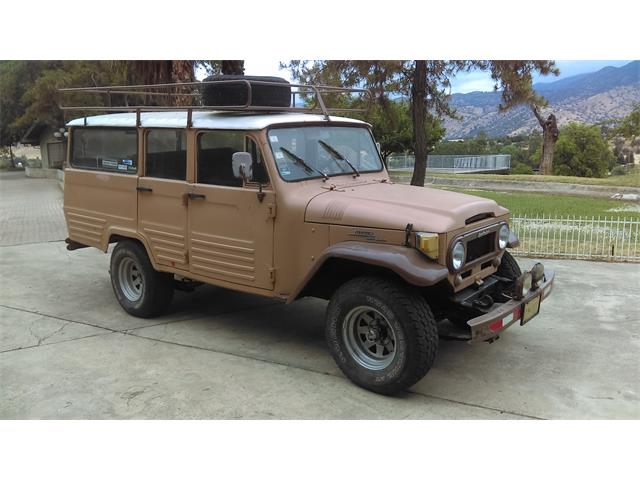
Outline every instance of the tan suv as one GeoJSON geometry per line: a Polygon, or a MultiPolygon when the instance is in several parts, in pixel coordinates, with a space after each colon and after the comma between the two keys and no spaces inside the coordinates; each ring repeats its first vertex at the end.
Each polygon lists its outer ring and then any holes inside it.
{"type": "Polygon", "coordinates": [[[516,323],[523,325],[538,313],[541,301],[550,294],[554,275],[540,264],[524,274],[506,248],[517,246],[518,240],[508,227],[509,213],[493,201],[449,191],[396,184],[390,180],[367,123],[347,118],[331,116],[321,101],[322,114],[299,112],[297,108],[254,108],[249,100],[243,108],[148,109],[79,118],[68,123],[70,147],[65,174],[64,211],[69,233],[69,250],[90,246],[107,252],[110,243],[116,243],[111,256],[110,273],[115,296],[127,313],[144,318],[163,314],[170,304],[175,286],[202,283],[275,298],[289,303],[308,295],[329,300],[326,315],[326,338],[333,357],[346,376],[361,387],[389,395],[410,386],[423,377],[433,364],[439,342],[438,329],[453,323],[473,343],[497,338],[501,331],[516,323]]]}

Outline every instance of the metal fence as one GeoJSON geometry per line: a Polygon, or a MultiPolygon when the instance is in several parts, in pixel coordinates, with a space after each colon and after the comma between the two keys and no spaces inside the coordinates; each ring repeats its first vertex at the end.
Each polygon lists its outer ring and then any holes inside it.
{"type": "Polygon", "coordinates": [[[549,217],[544,216],[516,216],[511,218],[511,227],[520,238],[520,246],[512,251],[516,255],[536,257],[577,259],[640,263],[640,220],[623,217],[549,217]]]}
{"type": "MultiPolygon", "coordinates": [[[[510,171],[510,166],[511,156],[504,154],[498,154],[494,155],[427,155],[427,171],[447,173],[493,172],[500,171],[510,171]]],[[[388,157],[387,162],[389,170],[413,170],[415,162],[415,155],[403,154],[393,154],[388,157]]]]}

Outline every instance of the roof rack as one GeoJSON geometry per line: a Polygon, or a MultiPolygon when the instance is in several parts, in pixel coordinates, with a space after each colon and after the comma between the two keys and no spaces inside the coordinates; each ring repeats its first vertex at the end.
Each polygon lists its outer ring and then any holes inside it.
{"type": "Polygon", "coordinates": [[[353,94],[360,94],[372,99],[371,93],[368,89],[339,87],[324,85],[307,85],[245,79],[236,79],[232,80],[224,80],[157,84],[62,88],[58,91],[64,94],[87,94],[102,95],[106,105],[92,105],[88,106],[74,105],[59,105],[60,110],[67,111],[136,112],[136,124],[140,126],[140,112],[169,111],[187,111],[187,127],[192,127],[192,111],[262,112],[288,112],[321,113],[328,122],[330,113],[361,112],[365,110],[360,108],[335,108],[327,107],[322,95],[353,94]],[[246,103],[237,105],[202,105],[202,88],[208,84],[223,85],[246,85],[246,103]],[[290,89],[291,101],[289,106],[274,106],[252,105],[254,86],[271,86],[290,89]],[[144,103],[150,98],[173,105],[146,105],[142,104],[128,105],[131,97],[143,98],[144,103]],[[296,107],[296,95],[308,100],[312,99],[310,107],[296,107]],[[113,105],[114,101],[119,99],[125,105],[113,105]]]}

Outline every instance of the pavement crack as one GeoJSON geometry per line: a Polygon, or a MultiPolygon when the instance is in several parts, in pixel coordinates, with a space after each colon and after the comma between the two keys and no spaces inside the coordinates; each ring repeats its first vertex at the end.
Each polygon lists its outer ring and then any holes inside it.
{"type": "Polygon", "coordinates": [[[0,354],[14,352],[22,350],[26,350],[35,348],[43,346],[50,346],[89,338],[94,337],[108,335],[115,333],[122,333],[120,332],[102,332],[104,333],[99,333],[78,337],[61,340],[56,342],[52,342],[42,345],[40,344],[25,346],[18,347],[0,351],[0,354]]]}
{"type": "MultiPolygon", "coordinates": [[[[327,375],[347,381],[345,377],[328,372],[316,370],[308,368],[267,359],[254,357],[233,352],[219,350],[191,345],[154,338],[144,336],[129,332],[118,332],[120,333],[154,342],[189,348],[221,354],[285,367],[322,375],[327,375]]],[[[412,391],[410,389],[409,394],[467,406],[487,410],[504,414],[508,414],[525,418],[539,420],[547,420],[543,418],[488,406],[455,400],[443,397],[412,391]]]]}
{"type": "MultiPolygon", "coordinates": [[[[97,328],[105,330],[113,333],[117,332],[121,332],[121,330],[114,329],[107,327],[77,320],[74,320],[57,316],[47,314],[37,311],[33,311],[28,309],[1,304],[0,303],[0,307],[32,314],[63,321],[66,322],[80,324],[97,328]]],[[[39,337],[35,333],[34,336],[39,337]]]]}
{"type": "Polygon", "coordinates": [[[539,417],[503,409],[477,404],[470,402],[466,402],[438,396],[414,391],[410,391],[411,394],[418,395],[427,398],[432,398],[440,400],[454,403],[467,406],[474,407],[497,412],[501,414],[508,414],[525,418],[537,420],[548,420],[545,418],[539,417]]]}
{"type": "Polygon", "coordinates": [[[61,327],[57,329],[53,332],[48,335],[41,337],[39,342],[37,346],[41,345],[43,343],[50,338],[51,338],[55,335],[61,332],[70,324],[68,323],[64,323],[61,327]]]}

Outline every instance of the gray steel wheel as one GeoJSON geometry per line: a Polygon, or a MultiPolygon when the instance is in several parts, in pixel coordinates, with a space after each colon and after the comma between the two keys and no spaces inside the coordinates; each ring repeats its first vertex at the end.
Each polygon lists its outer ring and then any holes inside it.
{"type": "Polygon", "coordinates": [[[118,282],[122,292],[127,299],[132,302],[136,302],[141,299],[144,292],[144,281],[142,272],[140,267],[134,259],[130,257],[122,259],[118,267],[118,282]]]}
{"type": "Polygon", "coordinates": [[[382,370],[392,363],[396,354],[396,338],[393,328],[383,314],[369,306],[360,306],[353,309],[346,315],[342,331],[343,340],[347,351],[354,360],[361,366],[370,370],[382,370]]]}

